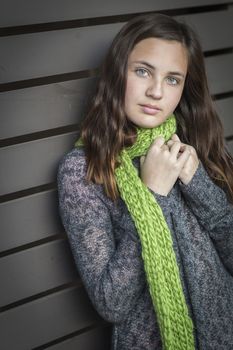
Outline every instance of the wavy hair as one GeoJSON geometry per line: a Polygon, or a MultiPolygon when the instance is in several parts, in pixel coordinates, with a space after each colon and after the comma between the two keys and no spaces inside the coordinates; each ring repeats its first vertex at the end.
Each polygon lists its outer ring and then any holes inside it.
{"type": "Polygon", "coordinates": [[[223,128],[219,118],[214,108],[208,86],[202,49],[196,33],[187,24],[179,22],[169,16],[158,14],[148,14],[135,17],[122,28],[113,41],[103,62],[97,87],[91,106],[82,124],[81,136],[84,144],[87,161],[87,180],[99,184],[103,184],[107,196],[114,200],[119,196],[115,180],[114,171],[118,164],[118,157],[122,149],[133,144],[136,139],[136,127],[128,120],[124,110],[128,58],[135,45],[142,40],[148,38],[158,38],[180,42],[186,49],[188,57],[188,70],[181,99],[174,113],[177,121],[177,133],[181,141],[194,147],[208,174],[216,184],[225,190],[231,202],[233,202],[233,160],[226,148],[224,143],[223,128]]]}

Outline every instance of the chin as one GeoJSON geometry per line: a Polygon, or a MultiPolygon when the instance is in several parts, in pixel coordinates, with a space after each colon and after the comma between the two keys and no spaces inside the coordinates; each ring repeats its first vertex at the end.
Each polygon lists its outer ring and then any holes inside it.
{"type": "Polygon", "coordinates": [[[150,125],[152,124],[148,125],[144,125],[146,124],[139,126],[142,128],[150,129],[154,128],[158,126],[157,124],[155,125],[150,125]]]}

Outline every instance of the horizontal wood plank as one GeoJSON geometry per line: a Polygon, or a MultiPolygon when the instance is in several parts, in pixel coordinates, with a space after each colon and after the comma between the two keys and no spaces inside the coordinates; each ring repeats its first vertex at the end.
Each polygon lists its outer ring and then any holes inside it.
{"type": "MultiPolygon", "coordinates": [[[[0,83],[5,83],[15,81],[78,71],[95,68],[99,66],[113,38],[123,25],[123,23],[110,24],[54,31],[4,37],[0,37],[1,57],[1,70],[0,83]]],[[[233,37],[227,34],[233,31],[233,10],[227,10],[225,11],[213,12],[184,16],[183,17],[187,22],[192,24],[197,30],[202,41],[204,50],[214,50],[233,46],[233,37]],[[221,24],[216,27],[216,23],[221,24]]]]}
{"type": "Polygon", "coordinates": [[[49,346],[49,350],[84,350],[109,350],[111,347],[111,326],[107,326],[109,327],[99,327],[79,335],[63,342],[50,347],[49,346]]]}
{"type": "Polygon", "coordinates": [[[35,295],[48,290],[71,282],[77,280],[78,276],[76,268],[70,251],[68,242],[65,240],[59,240],[21,251],[23,252],[15,253],[0,259],[0,278],[1,282],[0,297],[0,307],[10,304],[15,302],[35,295]]]}
{"type": "Polygon", "coordinates": [[[59,162],[65,153],[72,148],[77,138],[77,132],[56,136],[49,138],[39,140],[20,144],[3,148],[0,149],[0,162],[3,161],[0,171],[0,195],[2,195],[49,183],[56,181],[56,177],[58,165],[59,162]]]}
{"type": "Polygon", "coordinates": [[[224,129],[224,133],[225,137],[232,136],[233,136],[233,113],[232,115],[233,107],[233,97],[228,97],[230,98],[227,98],[216,101],[217,113],[218,111],[221,120],[223,124],[224,129]]]}
{"type": "Polygon", "coordinates": [[[218,94],[228,92],[232,92],[233,90],[233,82],[231,78],[233,75],[233,54],[229,52],[229,54],[220,55],[209,57],[206,60],[206,66],[207,74],[209,82],[210,90],[212,94],[218,94]]]}
{"type": "Polygon", "coordinates": [[[233,158],[233,141],[229,141],[227,144],[228,149],[230,153],[232,156],[233,158]]]}
{"type": "Polygon", "coordinates": [[[0,314],[0,329],[1,349],[8,350],[16,349],[17,343],[17,350],[31,349],[55,340],[59,338],[87,327],[100,320],[100,318],[92,306],[83,288],[74,288],[63,291],[53,294],[4,312],[0,314]]]}
{"type": "Polygon", "coordinates": [[[65,126],[66,125],[79,123],[88,105],[89,99],[92,95],[93,90],[95,86],[95,78],[86,78],[77,80],[58,83],[53,84],[6,92],[0,94],[0,103],[1,107],[0,122],[0,139],[4,139],[51,129],[65,126]]]}
{"type": "Polygon", "coordinates": [[[223,11],[207,12],[189,15],[181,16],[174,17],[179,20],[183,21],[192,27],[198,35],[203,49],[203,51],[208,51],[226,48],[233,46],[233,37],[227,33],[233,32],[233,8],[229,8],[228,10],[223,11]]]}
{"type": "Polygon", "coordinates": [[[58,2],[55,0],[47,0],[46,3],[33,0],[24,0],[16,10],[12,10],[15,8],[15,4],[14,0],[9,0],[4,2],[3,2],[0,14],[0,19],[1,27],[8,26],[28,25],[29,24],[72,20],[79,19],[117,15],[133,13],[137,13],[151,11],[158,11],[170,9],[188,8],[192,8],[196,6],[215,5],[227,3],[225,0],[195,0],[191,1],[183,0],[176,0],[174,3],[169,0],[159,0],[155,1],[151,0],[144,1],[136,0],[132,2],[131,0],[117,0],[119,1],[98,0],[94,2],[91,0],[87,0],[84,2],[73,0],[63,0],[58,2]]]}
{"type": "Polygon", "coordinates": [[[3,67],[0,78],[0,83],[4,83],[21,80],[61,74],[95,68],[99,66],[111,42],[113,37],[123,25],[121,22],[116,24],[87,27],[29,34],[4,37],[0,37],[1,59],[1,66],[3,67]]]}
{"type": "Polygon", "coordinates": [[[57,191],[54,190],[38,193],[28,196],[6,202],[0,204],[1,239],[0,240],[0,253],[10,249],[11,249],[43,239],[45,239],[64,232],[63,227],[59,218],[57,191]]]}

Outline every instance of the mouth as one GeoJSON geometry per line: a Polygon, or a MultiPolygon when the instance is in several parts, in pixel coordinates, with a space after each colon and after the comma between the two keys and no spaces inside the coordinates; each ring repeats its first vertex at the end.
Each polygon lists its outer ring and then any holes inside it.
{"type": "Polygon", "coordinates": [[[142,109],[142,110],[145,114],[154,115],[161,111],[161,109],[157,106],[146,104],[144,105],[140,104],[140,106],[142,109]]]}

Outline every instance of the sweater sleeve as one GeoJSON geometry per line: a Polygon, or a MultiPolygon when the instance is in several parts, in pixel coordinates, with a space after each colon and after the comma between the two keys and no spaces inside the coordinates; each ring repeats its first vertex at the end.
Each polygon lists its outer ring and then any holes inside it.
{"type": "Polygon", "coordinates": [[[193,178],[188,185],[180,184],[181,190],[187,203],[200,223],[209,234],[223,262],[231,274],[233,274],[233,206],[227,199],[225,192],[216,185],[215,185],[206,172],[202,164],[200,164],[193,178]]]}
{"type": "Polygon", "coordinates": [[[110,322],[119,322],[125,319],[132,308],[136,303],[139,296],[145,286],[145,279],[143,265],[141,258],[140,245],[137,239],[132,240],[132,235],[123,232],[119,240],[116,243],[115,235],[110,213],[109,208],[103,200],[107,198],[100,195],[101,190],[101,186],[86,182],[85,177],[85,161],[84,157],[77,156],[78,150],[74,150],[64,158],[59,167],[58,176],[58,184],[60,215],[68,237],[74,258],[77,267],[85,287],[94,306],[101,316],[110,322]]]}

